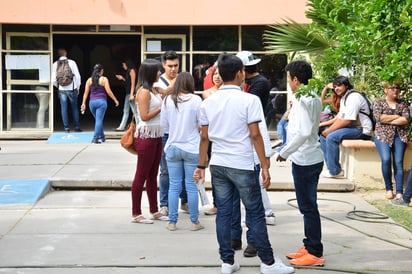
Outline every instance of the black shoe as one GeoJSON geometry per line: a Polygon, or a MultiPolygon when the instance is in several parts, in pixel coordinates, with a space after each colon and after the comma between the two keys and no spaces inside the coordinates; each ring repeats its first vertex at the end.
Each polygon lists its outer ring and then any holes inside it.
{"type": "Polygon", "coordinates": [[[235,250],[241,250],[242,248],[242,241],[240,240],[232,240],[231,243],[231,247],[235,250]]]}
{"type": "Polygon", "coordinates": [[[255,244],[248,243],[246,248],[243,253],[244,257],[253,257],[257,256],[257,250],[255,244]]]}
{"type": "Polygon", "coordinates": [[[70,133],[70,129],[66,129],[64,130],[66,133],[70,133]]]}
{"type": "Polygon", "coordinates": [[[73,131],[77,132],[81,132],[83,131],[79,128],[77,128],[73,131]]]}

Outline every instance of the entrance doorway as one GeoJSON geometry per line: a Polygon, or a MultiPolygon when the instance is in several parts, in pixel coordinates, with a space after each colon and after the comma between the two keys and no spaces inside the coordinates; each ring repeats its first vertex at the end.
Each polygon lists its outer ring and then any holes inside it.
{"type": "MultiPolygon", "coordinates": [[[[68,53],[68,58],[73,59],[77,63],[81,77],[81,85],[79,97],[79,108],[82,101],[86,81],[91,75],[93,66],[97,63],[103,64],[104,70],[104,75],[109,79],[111,88],[120,103],[116,109],[112,100],[108,97],[108,108],[106,112],[104,123],[104,128],[108,131],[112,130],[118,126],[121,120],[125,93],[123,82],[119,81],[114,75],[124,73],[120,63],[129,57],[137,67],[140,63],[141,49],[141,39],[140,35],[109,35],[53,34],[53,61],[57,60],[57,48],[65,48],[68,53]]],[[[63,131],[60,103],[57,93],[55,93],[53,105],[54,107],[54,131],[63,131]]],[[[94,131],[94,119],[89,111],[80,117],[80,125],[83,131],[94,131]]],[[[70,122],[72,122],[72,116],[69,112],[70,122]]]]}

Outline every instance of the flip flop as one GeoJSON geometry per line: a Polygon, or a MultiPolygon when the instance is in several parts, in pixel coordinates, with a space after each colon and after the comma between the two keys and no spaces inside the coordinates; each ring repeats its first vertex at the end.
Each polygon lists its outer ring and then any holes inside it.
{"type": "Polygon", "coordinates": [[[151,224],[155,223],[151,220],[146,219],[143,215],[139,215],[135,217],[132,217],[132,221],[133,223],[146,224],[151,224]]]}

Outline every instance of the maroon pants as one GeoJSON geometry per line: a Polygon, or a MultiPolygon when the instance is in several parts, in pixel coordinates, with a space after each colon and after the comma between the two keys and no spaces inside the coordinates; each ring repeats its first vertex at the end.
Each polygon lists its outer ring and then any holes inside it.
{"type": "Polygon", "coordinates": [[[159,166],[161,158],[162,142],[162,138],[149,138],[143,139],[139,137],[134,139],[135,146],[137,153],[137,165],[135,175],[131,189],[132,199],[132,215],[135,216],[142,214],[141,205],[142,194],[145,183],[146,183],[146,190],[148,198],[150,210],[150,213],[155,213],[158,211],[157,198],[157,181],[159,166]]]}

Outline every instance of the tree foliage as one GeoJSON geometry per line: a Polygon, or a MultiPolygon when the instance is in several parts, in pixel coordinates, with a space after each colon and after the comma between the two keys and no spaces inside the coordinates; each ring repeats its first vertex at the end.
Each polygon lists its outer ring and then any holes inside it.
{"type": "Polygon", "coordinates": [[[263,41],[268,52],[277,53],[281,52],[302,53],[309,53],[319,83],[328,83],[339,74],[338,69],[344,68],[353,73],[351,80],[357,89],[364,90],[371,98],[382,97],[382,81],[397,81],[403,84],[404,92],[411,90],[412,80],[412,19],[412,0],[376,0],[372,1],[358,0],[309,0],[307,4],[308,8],[306,15],[313,22],[307,25],[300,25],[292,20],[286,18],[282,23],[269,26],[263,35],[263,41]]]}

